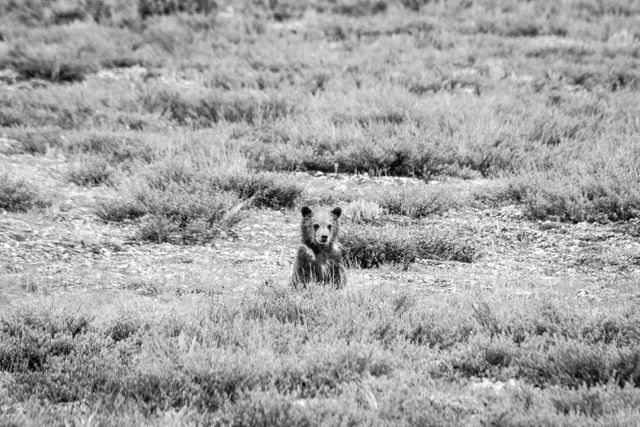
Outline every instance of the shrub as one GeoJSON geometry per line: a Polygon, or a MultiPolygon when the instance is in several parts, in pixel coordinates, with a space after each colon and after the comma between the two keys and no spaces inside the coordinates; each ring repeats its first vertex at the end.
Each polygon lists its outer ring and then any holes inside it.
{"type": "Polygon", "coordinates": [[[84,153],[94,155],[100,155],[110,162],[118,162],[116,163],[135,161],[140,161],[148,163],[154,160],[158,154],[148,140],[132,132],[93,132],[89,133],[79,132],[78,133],[68,134],[64,149],[72,153],[84,153]]]}
{"type": "Polygon", "coordinates": [[[239,220],[238,212],[242,205],[239,200],[233,193],[212,191],[206,186],[196,183],[182,184],[173,183],[165,188],[149,187],[143,190],[130,193],[128,197],[118,202],[109,201],[101,203],[98,208],[99,213],[104,219],[120,220],[144,216],[140,224],[139,239],[160,243],[167,242],[175,244],[197,244],[204,243],[217,236],[223,230],[229,228],[239,220]]]}
{"type": "Polygon", "coordinates": [[[110,338],[114,341],[117,342],[129,339],[135,336],[141,329],[143,325],[136,319],[129,316],[124,316],[123,318],[119,318],[107,325],[104,335],[110,338]]]}
{"type": "Polygon", "coordinates": [[[571,163],[562,171],[526,174],[512,179],[506,191],[513,198],[524,203],[526,213],[529,217],[537,219],[555,218],[565,221],[585,221],[594,222],[623,221],[640,217],[640,175],[637,157],[631,155],[627,158],[619,160],[608,160],[606,164],[571,163]]]}
{"type": "Polygon", "coordinates": [[[443,213],[450,209],[458,206],[459,202],[450,187],[446,187],[423,185],[414,185],[410,186],[391,187],[376,191],[372,196],[383,208],[387,213],[391,214],[407,216],[414,218],[419,218],[435,214],[443,213]]]}
{"type": "Polygon", "coordinates": [[[20,143],[19,151],[30,154],[46,154],[50,148],[58,147],[62,144],[60,131],[57,129],[48,129],[26,130],[20,129],[10,135],[20,143]]]}
{"type": "Polygon", "coordinates": [[[27,79],[37,78],[59,82],[63,82],[83,80],[87,74],[98,70],[98,64],[92,61],[88,61],[77,57],[72,53],[68,52],[61,52],[59,48],[54,47],[27,45],[16,45],[7,53],[5,57],[0,58],[0,66],[13,68],[22,78],[27,79]]]}
{"type": "Polygon", "coordinates": [[[171,55],[188,52],[189,47],[193,44],[194,36],[187,26],[172,17],[166,17],[149,22],[143,34],[143,39],[145,43],[157,46],[165,52],[171,55]]]}
{"type": "Polygon", "coordinates": [[[145,95],[142,100],[144,107],[150,112],[160,111],[179,124],[197,127],[206,127],[221,121],[236,122],[245,122],[252,124],[273,120],[293,114],[297,108],[293,101],[274,93],[268,94],[256,91],[248,91],[228,93],[210,90],[206,91],[180,93],[173,91],[161,90],[154,93],[145,95]]]}
{"type": "Polygon", "coordinates": [[[313,304],[311,300],[302,297],[292,293],[287,288],[265,287],[259,291],[259,297],[249,301],[243,312],[245,317],[249,319],[266,320],[271,318],[283,323],[291,323],[295,325],[307,325],[314,322],[319,313],[319,308],[313,304]]]}
{"type": "Polygon", "coordinates": [[[218,10],[218,2],[211,0],[181,0],[169,2],[161,0],[138,0],[138,11],[142,20],[151,16],[166,15],[173,15],[181,12],[192,13],[210,14],[218,10]]]}
{"type": "MultiPolygon", "coordinates": [[[[1,109],[11,116],[17,118],[19,122],[9,125],[15,127],[17,123],[22,126],[37,127],[52,127],[50,132],[43,130],[49,134],[51,143],[56,141],[55,128],[70,129],[79,127],[94,119],[98,118],[94,106],[77,97],[77,94],[72,94],[73,88],[55,87],[28,89],[17,91],[5,91],[0,100],[1,109]]],[[[24,130],[18,128],[9,130],[9,134],[20,135],[24,130]]]]}
{"type": "Polygon", "coordinates": [[[103,220],[118,221],[139,218],[139,238],[159,243],[166,242],[177,244],[198,244],[207,242],[235,224],[240,218],[240,210],[247,205],[234,192],[221,190],[202,172],[183,165],[169,163],[157,166],[120,186],[124,197],[99,201],[96,212],[103,220]]]}
{"type": "MultiPolygon", "coordinates": [[[[383,175],[426,178],[449,176],[468,178],[492,175],[500,171],[509,170],[520,163],[519,153],[511,147],[474,142],[471,149],[461,147],[457,139],[452,139],[453,130],[432,130],[433,134],[422,135],[426,131],[414,129],[413,118],[410,123],[393,126],[386,123],[367,123],[363,125],[352,123],[332,123],[320,120],[296,121],[284,119],[260,128],[257,135],[264,144],[247,144],[243,149],[256,166],[271,170],[305,170],[333,172],[337,169],[342,172],[367,172],[373,175],[383,175]]],[[[443,123],[442,127],[452,125],[443,123]]]]}
{"type": "Polygon", "coordinates": [[[26,32],[23,36],[12,41],[9,49],[4,55],[0,56],[0,67],[8,67],[14,69],[22,78],[29,79],[36,78],[59,82],[67,82],[83,80],[88,74],[96,71],[103,67],[109,67],[135,64],[141,61],[133,56],[132,46],[136,42],[130,33],[121,30],[108,28],[89,23],[78,23],[69,26],[46,28],[37,28],[26,32]]]}
{"type": "Polygon", "coordinates": [[[384,0],[341,0],[331,8],[333,13],[357,17],[360,17],[385,12],[388,7],[388,2],[384,0]]]}
{"type": "Polygon", "coordinates": [[[174,15],[183,13],[207,15],[213,15],[217,9],[218,2],[211,0],[175,0],[171,1],[157,0],[136,0],[132,1],[120,0],[72,0],[68,1],[34,0],[23,1],[3,0],[0,4],[0,16],[6,16],[8,20],[30,26],[40,26],[68,24],[77,21],[93,20],[101,24],[121,27],[126,26],[138,30],[142,25],[141,21],[156,16],[174,15]]]}
{"type": "Polygon", "coordinates": [[[113,168],[108,161],[100,157],[89,157],[72,164],[69,168],[67,174],[69,181],[81,186],[96,186],[109,182],[114,172],[113,168]]]}
{"type": "Polygon", "coordinates": [[[96,215],[101,219],[105,221],[120,222],[137,219],[147,214],[147,208],[138,200],[128,195],[127,196],[114,199],[106,199],[98,201],[96,207],[96,215]]]}
{"type": "Polygon", "coordinates": [[[276,208],[292,208],[303,192],[301,187],[276,174],[264,173],[253,174],[237,172],[233,174],[224,174],[214,177],[213,182],[214,186],[223,191],[230,191],[236,193],[238,197],[244,200],[250,200],[253,205],[259,207],[276,208]]]}
{"type": "Polygon", "coordinates": [[[13,108],[3,108],[0,112],[0,126],[5,127],[15,127],[20,126],[25,124],[23,119],[21,116],[20,112],[13,108]]]}
{"type": "Polygon", "coordinates": [[[16,1],[4,1],[0,2],[0,16],[5,16],[10,17],[16,22],[25,25],[40,25],[49,22],[50,14],[50,1],[44,0],[29,0],[24,2],[16,1]]]}
{"type": "Polygon", "coordinates": [[[421,229],[395,226],[373,227],[366,227],[346,226],[342,232],[341,242],[344,248],[344,255],[347,262],[362,268],[368,268],[377,267],[384,264],[396,264],[406,268],[412,263],[420,258],[461,261],[462,262],[471,262],[478,254],[478,249],[469,243],[454,237],[453,233],[434,229],[427,231],[421,229]]]}
{"type": "Polygon", "coordinates": [[[405,8],[418,12],[422,7],[430,2],[430,0],[400,0],[400,2],[405,8]]]}
{"type": "Polygon", "coordinates": [[[48,311],[30,310],[24,309],[3,317],[0,332],[0,340],[3,344],[0,351],[0,371],[19,372],[40,371],[44,369],[48,361],[58,356],[67,356],[74,350],[75,344],[72,340],[79,339],[88,333],[93,318],[83,314],[65,315],[48,311]]]}
{"type": "Polygon", "coordinates": [[[131,181],[122,185],[124,197],[100,201],[97,206],[96,213],[103,220],[116,222],[144,217],[139,221],[140,229],[139,237],[144,240],[185,244],[204,243],[234,225],[240,218],[240,211],[249,205],[272,208],[292,208],[302,192],[301,187],[275,174],[267,173],[251,174],[242,169],[233,168],[233,173],[224,170],[224,165],[211,169],[207,166],[193,164],[189,165],[169,162],[164,164],[157,164],[131,181]]]}
{"type": "Polygon", "coordinates": [[[344,209],[345,217],[350,219],[354,224],[366,224],[376,222],[380,220],[383,213],[383,208],[375,201],[370,201],[363,199],[359,199],[349,203],[344,209]]]}
{"type": "Polygon", "coordinates": [[[467,294],[442,299],[425,297],[424,290],[354,289],[345,294],[317,287],[294,293],[284,284],[278,287],[266,286],[241,298],[216,297],[212,300],[162,301],[161,309],[172,313],[157,320],[159,301],[133,302],[142,310],[114,312],[112,303],[99,307],[98,321],[81,314],[69,314],[66,306],[53,313],[40,305],[31,311],[16,308],[0,315],[0,368],[3,372],[3,397],[10,414],[17,408],[38,412],[40,419],[52,420],[42,413],[44,408],[68,406],[81,408],[52,413],[61,420],[86,414],[86,407],[102,413],[103,419],[113,421],[113,407],[123,408],[137,420],[165,422],[171,413],[179,413],[171,420],[206,420],[212,424],[239,425],[262,423],[313,425],[320,424],[468,424],[481,419],[501,424],[506,416],[531,424],[581,421],[586,424],[615,419],[636,409],[640,401],[637,342],[583,342],[580,333],[583,323],[603,331],[612,323],[634,327],[637,315],[627,316],[622,308],[616,316],[593,317],[592,307],[544,304],[539,308],[504,299],[475,311],[475,321],[471,319],[467,294]],[[537,323],[541,317],[562,329],[555,331],[538,332],[537,323]],[[195,418],[185,418],[179,412],[188,407],[195,418]],[[31,406],[34,399],[42,400],[41,406],[31,406]]]}
{"type": "Polygon", "coordinates": [[[16,179],[7,172],[0,174],[0,209],[15,212],[25,212],[34,207],[45,207],[51,204],[49,201],[44,199],[29,183],[21,179],[16,179]]]}

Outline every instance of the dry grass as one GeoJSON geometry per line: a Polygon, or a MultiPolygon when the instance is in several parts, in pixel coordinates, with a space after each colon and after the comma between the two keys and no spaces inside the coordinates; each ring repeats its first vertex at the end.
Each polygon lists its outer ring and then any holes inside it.
{"type": "Polygon", "coordinates": [[[52,203],[46,197],[42,195],[34,185],[22,179],[16,177],[13,173],[5,172],[0,173],[0,209],[12,212],[25,212],[35,207],[46,207],[52,203]]]}
{"type": "MultiPolygon", "coordinates": [[[[269,208],[292,208],[303,190],[291,181],[275,174],[250,174],[240,167],[228,164],[193,163],[188,160],[182,162],[178,159],[154,164],[151,168],[146,167],[135,177],[118,185],[120,197],[102,200],[97,207],[97,214],[102,220],[118,222],[130,220],[138,220],[140,228],[139,238],[159,243],[197,244],[206,242],[233,226],[241,217],[243,210],[251,206],[269,208]]],[[[80,177],[88,179],[94,176],[83,173],[80,177]]],[[[90,173],[98,173],[99,169],[94,167],[90,173]]]]}
{"type": "Polygon", "coordinates": [[[114,174],[114,170],[110,163],[102,157],[87,157],[81,159],[70,166],[67,175],[69,181],[82,186],[96,186],[109,183],[114,174]]]}
{"type": "Polygon", "coordinates": [[[472,262],[479,254],[479,249],[467,239],[456,235],[455,231],[432,228],[426,230],[422,227],[388,225],[383,227],[361,226],[354,226],[346,227],[342,232],[341,242],[344,248],[344,257],[350,265],[365,268],[371,268],[386,264],[399,265],[406,269],[413,262],[419,259],[431,259],[450,260],[464,262],[472,262]]]}
{"type": "MultiPolygon", "coordinates": [[[[125,409],[118,416],[122,421],[189,408],[175,417],[185,422],[196,416],[244,425],[275,421],[285,423],[344,422],[438,422],[465,423],[477,416],[489,423],[507,415],[534,423],[607,422],[615,418],[629,421],[637,409],[637,347],[639,336],[636,318],[534,302],[520,307],[495,303],[472,307],[460,300],[414,305],[416,295],[355,292],[340,294],[319,289],[293,294],[288,289],[269,287],[240,304],[219,301],[173,302],[170,307],[146,301],[140,313],[103,306],[93,313],[64,314],[62,309],[15,309],[3,315],[0,367],[13,378],[9,388],[13,400],[33,397],[57,404],[81,399],[102,419],[111,419],[110,411],[117,406],[125,409]],[[502,414],[477,411],[483,400],[490,398],[502,414]],[[456,385],[457,378],[484,377],[471,388],[456,385]],[[152,314],[154,310],[174,310],[164,319],[152,314]],[[190,310],[175,311],[186,304],[190,310]]],[[[39,405],[29,406],[25,414],[5,413],[2,421],[65,417],[68,411],[39,405]]]]}

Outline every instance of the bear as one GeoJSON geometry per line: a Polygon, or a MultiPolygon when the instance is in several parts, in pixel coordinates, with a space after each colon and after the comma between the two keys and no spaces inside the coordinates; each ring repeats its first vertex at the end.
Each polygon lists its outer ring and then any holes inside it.
{"type": "Polygon", "coordinates": [[[301,209],[302,216],[301,229],[302,244],[298,249],[291,281],[294,287],[301,285],[305,287],[309,282],[317,282],[325,285],[329,284],[338,288],[346,285],[346,279],[340,246],[338,241],[339,229],[338,221],[342,213],[341,207],[336,207],[331,210],[324,208],[315,208],[314,210],[304,205],[301,209]]]}

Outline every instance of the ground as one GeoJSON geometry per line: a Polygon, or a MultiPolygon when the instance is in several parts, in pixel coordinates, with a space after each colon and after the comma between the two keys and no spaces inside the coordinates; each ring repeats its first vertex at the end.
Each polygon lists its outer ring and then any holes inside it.
{"type": "MultiPolygon", "coordinates": [[[[66,196],[63,207],[25,215],[5,212],[2,217],[3,256],[5,267],[4,281],[14,286],[5,288],[3,297],[9,301],[20,297],[25,289],[40,290],[47,293],[75,291],[126,290],[149,296],[166,292],[220,295],[254,292],[266,282],[285,283],[289,277],[299,241],[299,212],[295,210],[257,210],[247,213],[234,229],[233,235],[202,246],[151,245],[135,242],[133,229],[100,221],[92,212],[95,201],[102,193],[95,188],[81,187],[57,180],[65,161],[4,154],[4,162],[44,183],[50,190],[66,196]]],[[[432,294],[450,293],[480,289],[499,291],[500,286],[508,287],[508,294],[525,297],[539,291],[564,298],[570,295],[595,301],[606,301],[612,298],[627,300],[640,297],[633,286],[640,272],[640,226],[636,220],[621,224],[570,224],[551,221],[532,221],[524,219],[521,210],[511,205],[499,208],[465,209],[418,221],[424,226],[455,225],[474,238],[481,251],[473,263],[422,260],[405,271],[394,268],[367,270],[351,269],[352,287],[391,286],[398,289],[411,288],[428,298],[432,294]]],[[[333,189],[345,185],[352,189],[374,185],[393,185],[394,180],[372,177],[354,178],[346,175],[298,173],[297,177],[309,186],[333,189]]],[[[466,184],[463,180],[459,185],[481,185],[478,181],[466,184]]]]}

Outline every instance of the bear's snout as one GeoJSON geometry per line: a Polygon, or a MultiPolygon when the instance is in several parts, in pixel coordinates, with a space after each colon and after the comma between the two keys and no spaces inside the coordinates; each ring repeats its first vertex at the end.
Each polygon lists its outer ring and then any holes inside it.
{"type": "Polygon", "coordinates": [[[328,235],[324,235],[324,234],[320,236],[320,242],[322,243],[326,243],[328,240],[328,235]]]}

